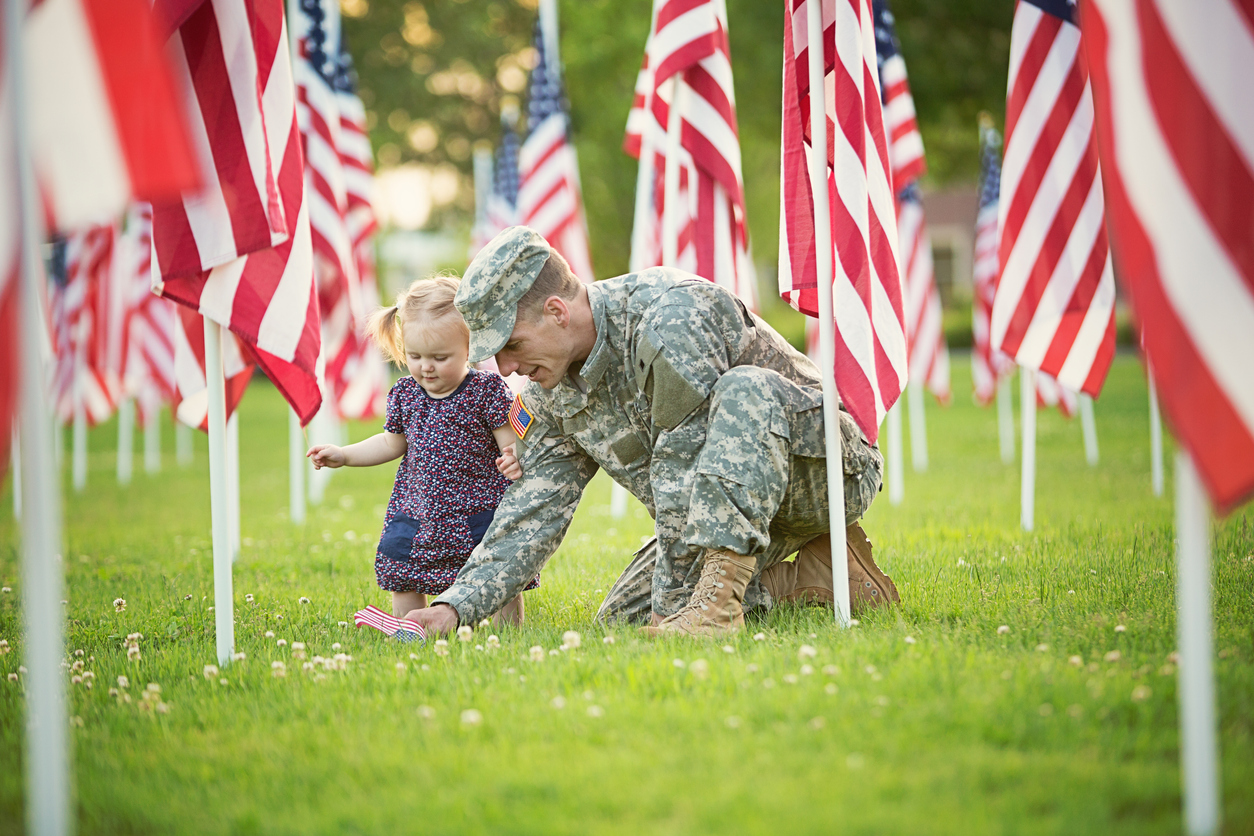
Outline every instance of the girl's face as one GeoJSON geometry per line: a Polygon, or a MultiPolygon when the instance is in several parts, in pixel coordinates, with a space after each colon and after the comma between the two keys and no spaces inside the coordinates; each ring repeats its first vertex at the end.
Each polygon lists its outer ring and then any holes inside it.
{"type": "Polygon", "coordinates": [[[423,325],[406,323],[402,329],[407,369],[419,385],[432,397],[441,398],[453,393],[465,378],[468,372],[468,340],[454,322],[437,321],[423,325]]]}

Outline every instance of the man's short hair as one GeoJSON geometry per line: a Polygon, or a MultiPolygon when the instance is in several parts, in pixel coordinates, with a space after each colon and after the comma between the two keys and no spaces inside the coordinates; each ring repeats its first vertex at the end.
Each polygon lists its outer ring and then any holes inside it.
{"type": "Polygon", "coordinates": [[[518,301],[518,314],[529,321],[539,320],[545,301],[553,295],[569,301],[575,297],[582,282],[574,274],[566,260],[556,250],[552,250],[529,290],[518,301]]]}

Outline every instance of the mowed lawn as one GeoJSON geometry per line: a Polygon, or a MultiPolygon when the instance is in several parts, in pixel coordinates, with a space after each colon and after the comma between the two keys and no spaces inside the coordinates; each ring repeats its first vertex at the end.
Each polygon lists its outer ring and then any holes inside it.
{"type": "MultiPolygon", "coordinates": [[[[234,573],[237,648],[247,658],[206,678],[215,653],[206,443],[199,434],[192,468],[174,467],[171,429],[167,426],[165,470],[150,478],[138,458],[133,485],[119,489],[114,478],[116,426],[92,431],[89,488],[66,501],[67,658],[95,675],[69,687],[79,833],[532,833],[1167,834],[1180,832],[1170,451],[1167,496],[1151,496],[1146,387],[1138,361],[1120,356],[1096,410],[1102,463],[1086,465],[1079,421],[1039,414],[1037,532],[1019,531],[1019,469],[999,463],[995,411],[971,405],[966,357],[955,357],[954,405],[927,408],[931,469],[919,475],[906,466],[905,503],[895,509],[882,493],[866,521],[880,564],[896,578],[904,603],[841,632],[821,609],[782,608],[727,642],[655,641],[592,623],[596,606],[651,525],[638,504],[618,521],[609,517],[609,482],[598,476],[528,606],[525,628],[477,631],[447,648],[401,644],[350,625],[353,610],[390,600],[375,585],[371,559],[394,472],[390,466],[337,472],[302,528],[288,521],[285,405],[270,386],[254,385],[241,407],[243,551],[234,573]],[[338,653],[352,659],[306,671],[302,663],[338,653]],[[142,632],[139,660],[127,660],[126,636],[142,632]],[[558,649],[570,629],[582,635],[578,648],[558,649]],[[130,686],[111,697],[120,675],[130,686]]],[[[1214,528],[1214,609],[1225,833],[1254,833],[1254,512],[1247,507],[1214,528]]],[[[7,485],[0,501],[0,629],[14,651],[0,657],[0,834],[23,832],[23,682],[6,681],[23,660],[17,534],[7,485]]],[[[376,431],[354,424],[354,439],[376,431]]]]}

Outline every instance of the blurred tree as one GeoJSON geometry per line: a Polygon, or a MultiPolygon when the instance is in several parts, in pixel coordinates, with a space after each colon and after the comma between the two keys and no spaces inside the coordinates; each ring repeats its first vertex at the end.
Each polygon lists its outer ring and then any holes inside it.
{"type": "MultiPolygon", "coordinates": [[[[469,226],[473,192],[468,179],[473,142],[498,139],[501,99],[513,96],[523,104],[537,0],[341,0],[345,31],[357,63],[374,145],[381,168],[416,161],[462,177],[457,199],[433,215],[432,224],[469,226]]],[[[561,49],[591,237],[593,265],[600,277],[626,271],[634,200],[636,163],[622,151],[623,132],[650,23],[652,0],[560,0],[561,49]]],[[[928,186],[974,180],[978,172],[977,113],[983,109],[1003,114],[1012,3],[983,0],[892,0],[929,163],[928,186]]],[[[781,54],[784,3],[758,0],[727,0],[751,246],[759,264],[776,262],[778,228],[781,54]]]]}

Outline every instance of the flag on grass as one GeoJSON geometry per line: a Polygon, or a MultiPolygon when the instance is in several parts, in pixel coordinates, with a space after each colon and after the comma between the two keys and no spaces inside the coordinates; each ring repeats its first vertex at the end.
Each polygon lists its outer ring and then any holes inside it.
{"type": "Polygon", "coordinates": [[[1215,507],[1224,514],[1254,495],[1254,334],[1254,125],[1248,87],[1254,75],[1254,15],[1248,2],[1200,0],[1186,4],[1086,1],[1082,9],[1086,48],[1092,72],[1098,138],[1111,222],[1112,239],[1161,400],[1177,437],[1192,457],[1215,507]]]}
{"type": "Polygon", "coordinates": [[[534,38],[536,62],[529,79],[528,136],[519,149],[519,186],[517,207],[520,223],[535,230],[566,259],[574,273],[586,283],[594,278],[589,256],[587,228],[583,210],[577,160],[574,148],[569,139],[569,123],[556,42],[550,55],[538,21],[534,38]]]}
{"type": "Polygon", "coordinates": [[[945,343],[941,300],[934,274],[931,242],[927,230],[921,197],[916,183],[903,188],[898,197],[897,220],[900,243],[901,268],[903,273],[904,305],[910,377],[922,384],[944,405],[951,399],[948,349],[945,343]]]}
{"type": "Polygon", "coordinates": [[[248,352],[306,423],[322,403],[316,372],[320,341],[319,314],[313,274],[313,253],[293,80],[282,0],[222,0],[197,6],[171,40],[176,69],[196,106],[191,108],[198,145],[210,156],[202,163],[211,174],[210,186],[173,204],[154,204],[154,242],[161,274],[153,290],[229,328],[248,346],[248,352]]]}
{"type": "Polygon", "coordinates": [[[673,105],[679,108],[678,246],[676,266],[722,285],[756,309],[756,278],[749,255],[739,141],[725,8],[722,3],[684,0],[655,0],[654,20],[627,125],[624,149],[637,159],[649,155],[643,162],[653,173],[647,187],[651,210],[643,220],[649,227],[635,236],[647,249],[632,260],[638,268],[662,264],[662,226],[665,213],[665,175],[668,151],[667,133],[673,105]]]}
{"type": "Polygon", "coordinates": [[[1087,64],[1072,7],[1066,0],[1018,0],[1012,30],[1007,101],[1006,132],[999,209],[999,276],[991,318],[991,346],[1011,356],[1018,364],[1050,373],[1064,386],[1098,397],[1115,351],[1115,287],[1104,222],[1104,207],[1087,64]]]}
{"type": "MultiPolygon", "coordinates": [[[[827,187],[834,251],[835,379],[843,404],[870,440],[876,440],[880,422],[899,396],[906,381],[907,361],[901,280],[898,269],[896,216],[875,54],[874,28],[870,0],[839,0],[822,8],[828,134],[827,187]]],[[[813,205],[806,159],[810,152],[807,29],[807,3],[820,0],[789,0],[784,30],[783,127],[781,181],[780,293],[796,309],[813,317],[818,315],[813,205]]]]}

